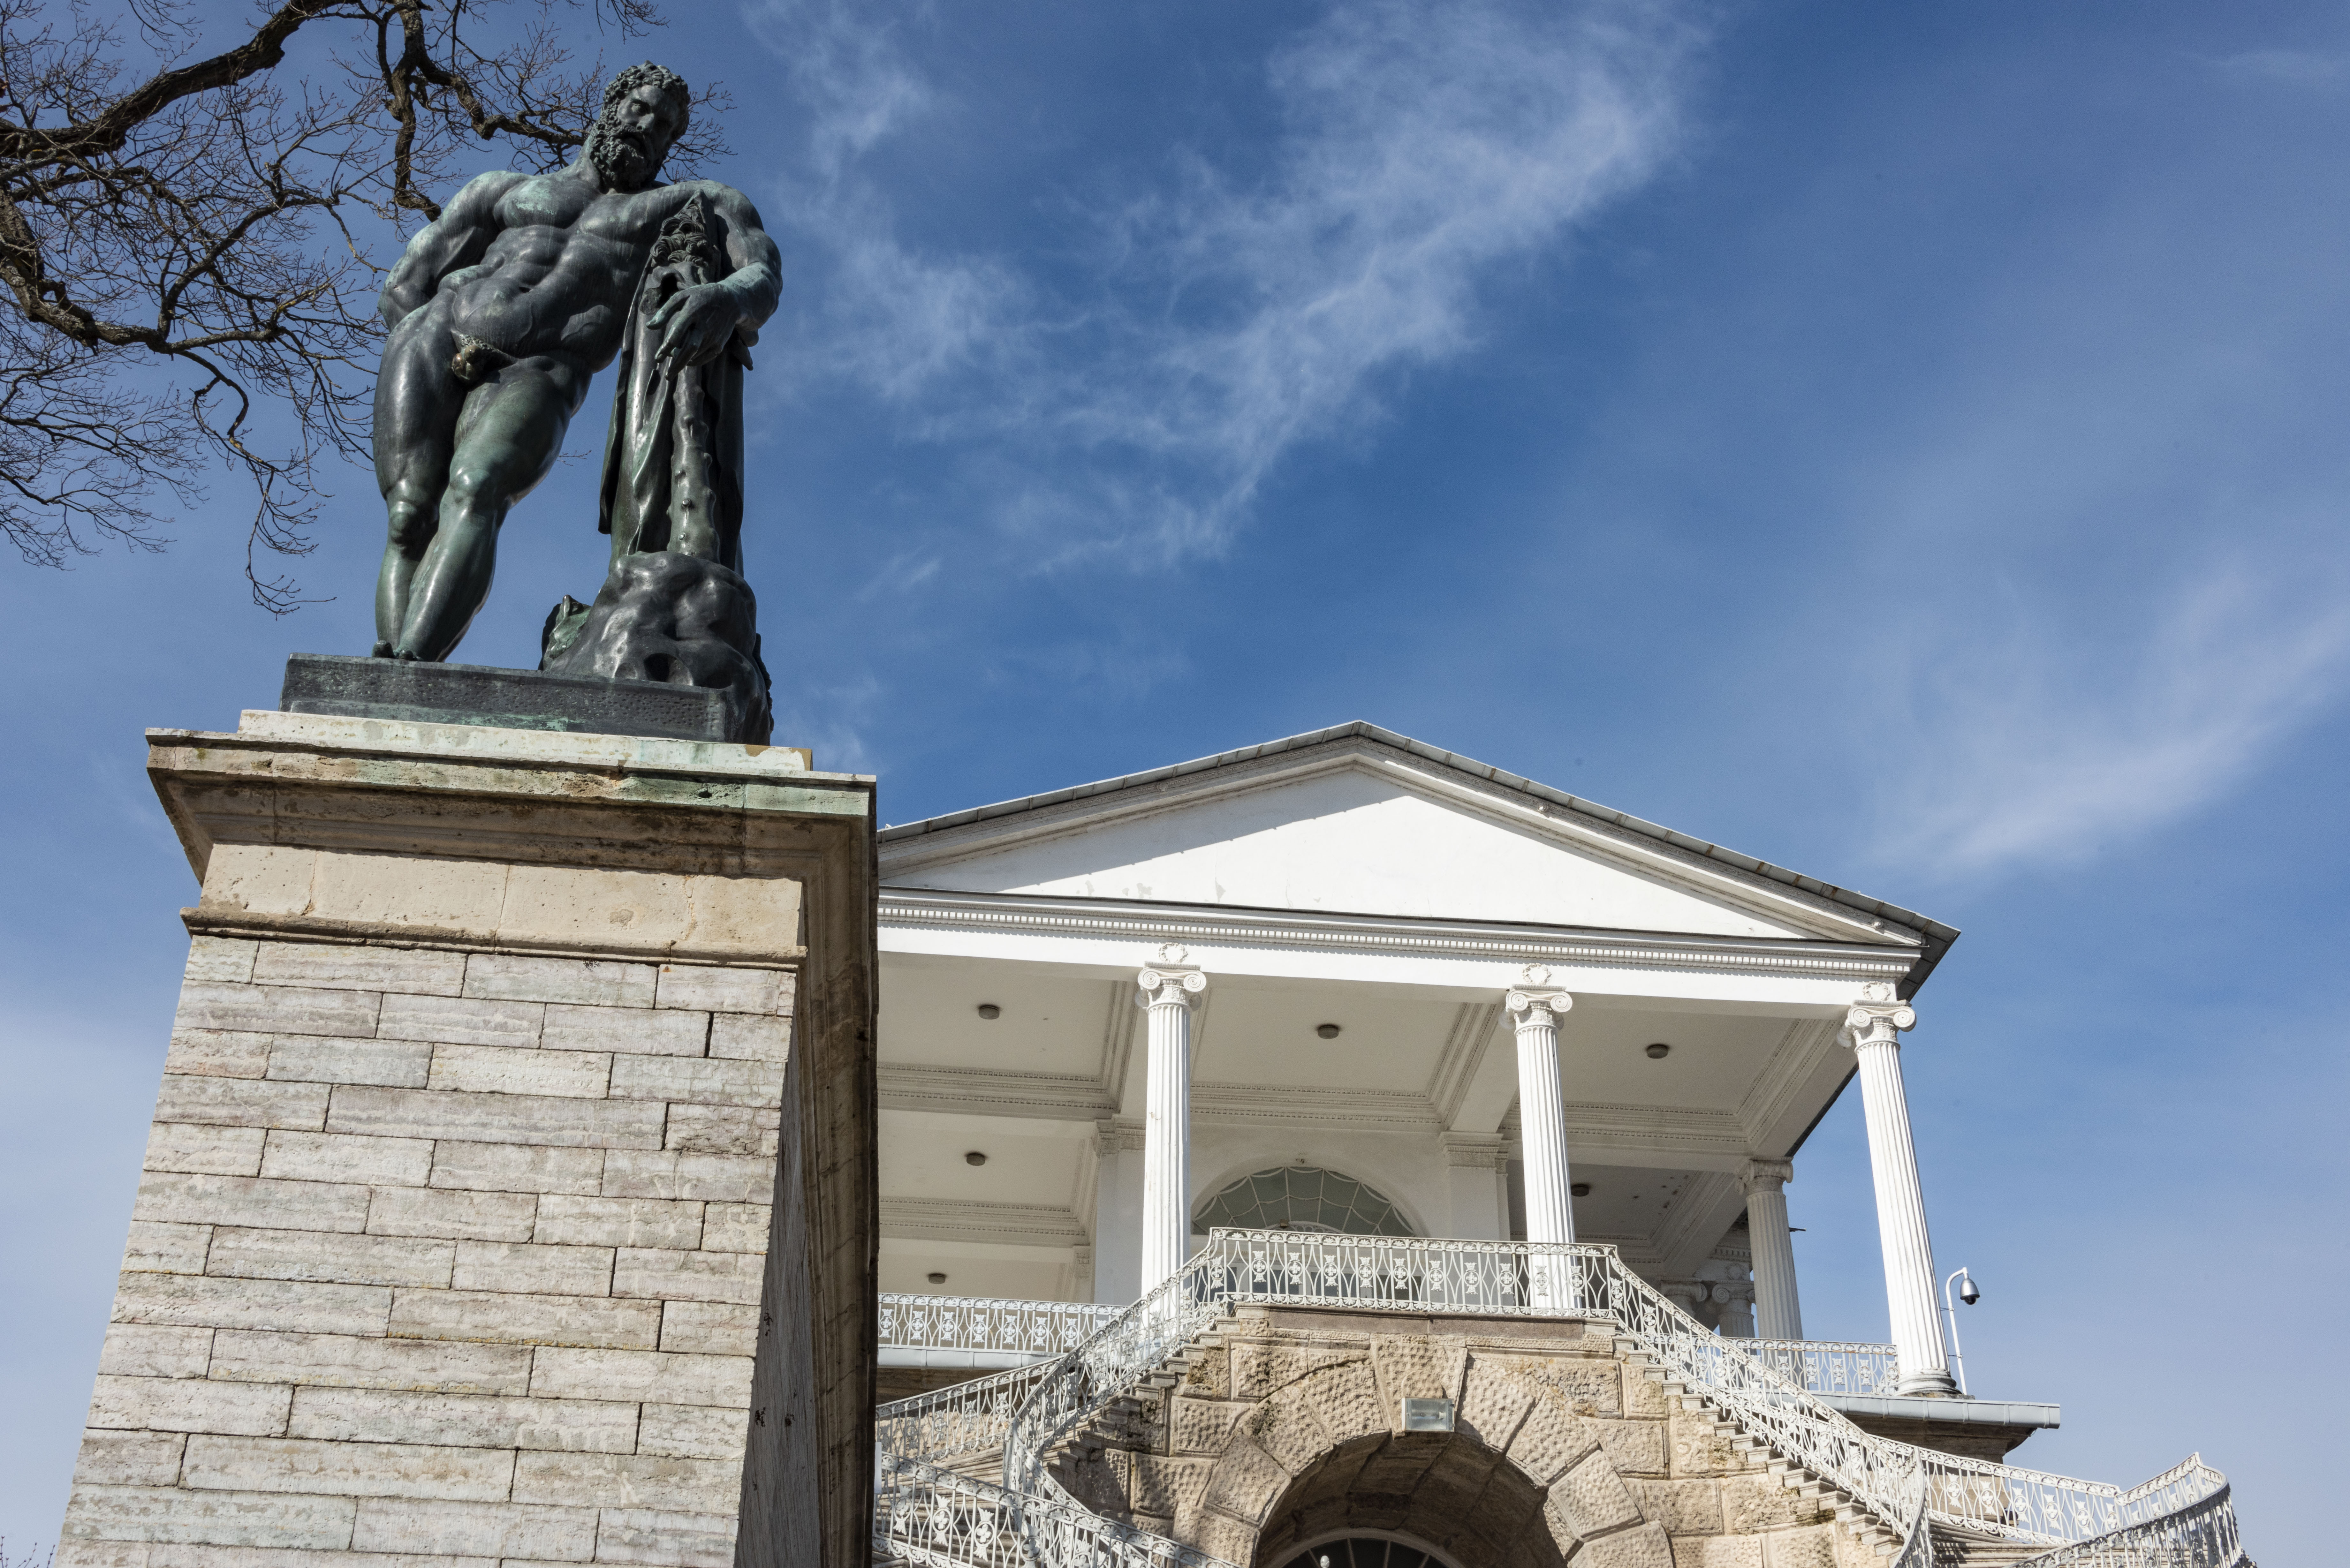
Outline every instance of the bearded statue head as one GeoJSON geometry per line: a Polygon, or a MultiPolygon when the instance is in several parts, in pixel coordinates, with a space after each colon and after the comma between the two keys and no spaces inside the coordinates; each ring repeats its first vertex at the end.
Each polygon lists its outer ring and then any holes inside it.
{"type": "Polygon", "coordinates": [[[617,72],[606,88],[601,112],[587,136],[586,152],[607,190],[635,191],[649,187],[657,177],[667,152],[690,122],[691,95],[685,80],[661,66],[648,61],[617,72]]]}

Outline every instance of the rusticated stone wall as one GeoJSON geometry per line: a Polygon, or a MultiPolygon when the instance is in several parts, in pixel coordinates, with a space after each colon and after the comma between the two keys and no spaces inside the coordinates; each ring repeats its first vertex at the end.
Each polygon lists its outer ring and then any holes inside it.
{"type": "Polygon", "coordinates": [[[1884,1532],[1865,1539],[1782,1483],[1704,1413],[1686,1410],[1617,1352],[1612,1324],[1249,1308],[1191,1366],[1179,1386],[1146,1397],[1138,1414],[1093,1428],[1064,1457],[1060,1478],[1087,1505],[1249,1567],[1274,1568],[1301,1548],[1351,1531],[1388,1532],[1419,1541],[1473,1568],[1875,1568],[1884,1532]],[[1408,1397],[1456,1400],[1453,1433],[1404,1433],[1399,1403],[1408,1397]]]}

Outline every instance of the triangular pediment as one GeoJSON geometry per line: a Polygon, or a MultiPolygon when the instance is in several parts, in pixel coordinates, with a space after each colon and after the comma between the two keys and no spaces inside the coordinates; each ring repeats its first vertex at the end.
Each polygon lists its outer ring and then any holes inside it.
{"type": "Polygon", "coordinates": [[[1098,898],[1412,919],[1484,921],[1766,940],[1829,940],[1918,946],[1927,934],[1799,886],[1724,863],[1711,849],[1519,781],[1394,743],[1367,726],[1351,726],[1302,744],[1284,744],[889,831],[882,837],[882,881],[890,886],[981,894],[1098,898]]]}

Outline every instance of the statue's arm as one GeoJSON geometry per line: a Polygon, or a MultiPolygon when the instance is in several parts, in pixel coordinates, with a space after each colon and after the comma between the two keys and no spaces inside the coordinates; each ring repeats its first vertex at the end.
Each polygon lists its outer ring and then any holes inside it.
{"type": "Polygon", "coordinates": [[[713,182],[702,184],[699,192],[722,225],[724,254],[732,271],[724,277],[679,292],[656,309],[647,325],[662,333],[656,354],[677,369],[684,369],[712,362],[738,334],[746,344],[756,342],[758,327],[773,315],[781,298],[780,252],[762,227],[755,209],[743,193],[713,182]]]}
{"type": "Polygon", "coordinates": [[[463,187],[438,218],[414,235],[387,279],[380,297],[380,312],[388,327],[393,327],[429,301],[450,273],[478,264],[499,230],[494,211],[500,199],[525,176],[507,171],[481,174],[463,187]]]}
{"type": "Polygon", "coordinates": [[[772,317],[779,303],[782,285],[780,250],[766,234],[754,206],[741,192],[717,185],[718,198],[712,203],[723,226],[727,257],[733,269],[725,282],[741,302],[743,316],[738,330],[747,342],[755,342],[757,328],[772,317]]]}

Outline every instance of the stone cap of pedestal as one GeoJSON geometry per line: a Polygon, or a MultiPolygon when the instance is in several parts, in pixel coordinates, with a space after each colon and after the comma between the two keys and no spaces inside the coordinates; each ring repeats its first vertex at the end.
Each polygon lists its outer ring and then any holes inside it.
{"type": "Polygon", "coordinates": [[[201,902],[182,915],[192,932],[218,936],[398,943],[705,963],[794,964],[804,956],[808,899],[870,931],[875,782],[870,776],[813,772],[806,749],[252,711],[234,733],[150,730],[149,773],[203,886],[201,902]]]}
{"type": "MultiPolygon", "coordinates": [[[[272,709],[242,711],[234,740],[397,756],[462,758],[525,765],[582,766],[703,773],[723,776],[803,775],[814,773],[810,748],[286,712],[272,709]]],[[[198,734],[202,732],[151,731],[149,736],[198,734]]],[[[815,777],[870,780],[869,775],[826,774],[815,777]]]]}
{"type": "Polygon", "coordinates": [[[2054,1429],[2061,1426],[2061,1407],[2058,1404],[1946,1397],[1821,1394],[1819,1399],[1846,1416],[1924,1421],[1940,1424],[2054,1429]]]}

